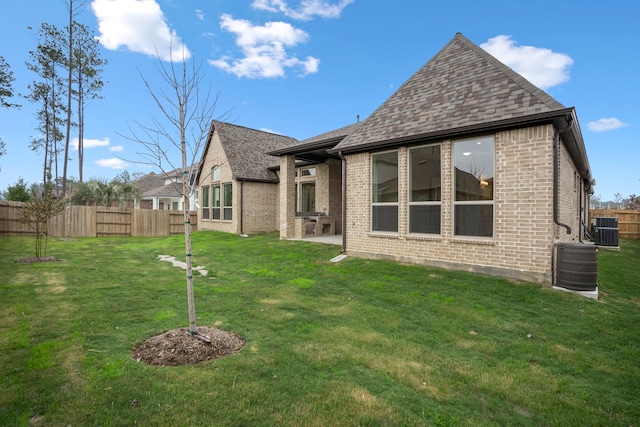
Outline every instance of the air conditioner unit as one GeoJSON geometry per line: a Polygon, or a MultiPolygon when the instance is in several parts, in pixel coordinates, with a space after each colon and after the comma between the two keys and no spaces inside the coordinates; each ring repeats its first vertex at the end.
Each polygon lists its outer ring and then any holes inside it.
{"type": "Polygon", "coordinates": [[[619,228],[601,227],[595,227],[595,244],[599,246],[610,246],[619,247],[619,228]]]}
{"type": "Polygon", "coordinates": [[[616,217],[596,217],[592,220],[594,221],[593,226],[597,228],[598,227],[613,228],[619,228],[618,225],[618,218],[616,217]]]}

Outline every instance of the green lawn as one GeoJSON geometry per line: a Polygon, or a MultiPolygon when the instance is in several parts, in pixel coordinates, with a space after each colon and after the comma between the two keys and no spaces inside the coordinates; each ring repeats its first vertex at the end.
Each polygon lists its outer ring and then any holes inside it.
{"type": "Polygon", "coordinates": [[[275,235],[242,237],[211,232],[193,234],[193,261],[209,269],[209,275],[194,277],[198,325],[213,326],[240,334],[248,343],[238,355],[185,367],[155,367],[136,362],[129,354],[136,343],[166,330],[188,326],[185,271],[155,259],[159,254],[184,257],[184,236],[164,238],[90,238],[67,241],[50,239],[47,254],[64,260],[57,263],[23,264],[14,261],[33,254],[34,238],[0,236],[0,426],[26,425],[317,426],[465,425],[474,426],[639,426],[640,414],[640,241],[621,240],[621,252],[599,250],[600,300],[593,300],[535,285],[465,273],[351,258],[335,264],[328,261],[339,253],[338,246],[282,241],[275,235]]]}

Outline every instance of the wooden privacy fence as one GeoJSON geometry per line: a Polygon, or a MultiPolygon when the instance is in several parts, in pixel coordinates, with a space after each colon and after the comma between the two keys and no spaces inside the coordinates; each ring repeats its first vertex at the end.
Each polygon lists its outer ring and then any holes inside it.
{"type": "MultiPolygon", "coordinates": [[[[165,236],[184,233],[184,211],[166,210],[136,209],[129,208],[123,209],[92,206],[69,206],[61,213],[51,219],[48,231],[48,236],[93,237],[124,236],[165,236]]],[[[0,201],[0,235],[25,235],[36,234],[32,226],[20,223],[22,204],[13,202],[0,201]]],[[[197,231],[197,212],[190,212],[191,231],[197,231]]]]}
{"type": "Polygon", "coordinates": [[[618,219],[619,237],[622,239],[640,239],[640,210],[601,209],[594,209],[590,211],[590,218],[592,219],[596,217],[615,217],[618,219]]]}

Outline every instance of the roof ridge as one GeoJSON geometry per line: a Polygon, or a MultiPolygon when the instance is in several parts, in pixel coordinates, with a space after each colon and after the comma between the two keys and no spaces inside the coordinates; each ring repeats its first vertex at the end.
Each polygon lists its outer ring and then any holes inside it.
{"type": "Polygon", "coordinates": [[[548,105],[548,101],[558,104],[562,108],[566,107],[556,100],[546,92],[529,81],[523,76],[479,46],[472,42],[461,33],[458,32],[454,38],[454,39],[458,38],[470,49],[479,55],[484,57],[491,62],[494,67],[511,79],[524,90],[528,92],[546,105],[548,105]]]}
{"type": "Polygon", "coordinates": [[[218,123],[224,125],[234,126],[235,127],[240,128],[254,132],[258,132],[281,137],[286,138],[292,139],[297,141],[297,139],[293,137],[271,131],[267,131],[265,130],[252,128],[247,126],[239,125],[232,123],[217,120],[213,120],[214,127],[216,123],[218,123]]]}

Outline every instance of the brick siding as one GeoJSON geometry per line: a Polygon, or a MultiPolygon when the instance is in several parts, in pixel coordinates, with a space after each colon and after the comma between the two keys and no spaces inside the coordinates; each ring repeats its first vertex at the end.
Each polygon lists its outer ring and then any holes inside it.
{"type": "MultiPolygon", "coordinates": [[[[549,125],[540,126],[501,132],[495,135],[494,238],[453,237],[452,166],[452,141],[442,141],[442,186],[441,235],[408,234],[407,229],[407,147],[399,148],[399,233],[371,232],[371,157],[368,152],[347,156],[347,218],[346,231],[347,253],[364,257],[393,259],[399,261],[459,269],[549,284],[551,279],[554,233],[558,233],[553,221],[553,127],[549,125]]],[[[574,191],[576,181],[573,165],[563,151],[561,170],[561,210],[563,218],[577,226],[576,216],[578,196],[574,191]]],[[[559,232],[562,240],[576,239],[578,228],[572,229],[572,236],[562,236],[564,229],[559,232]]]]}

